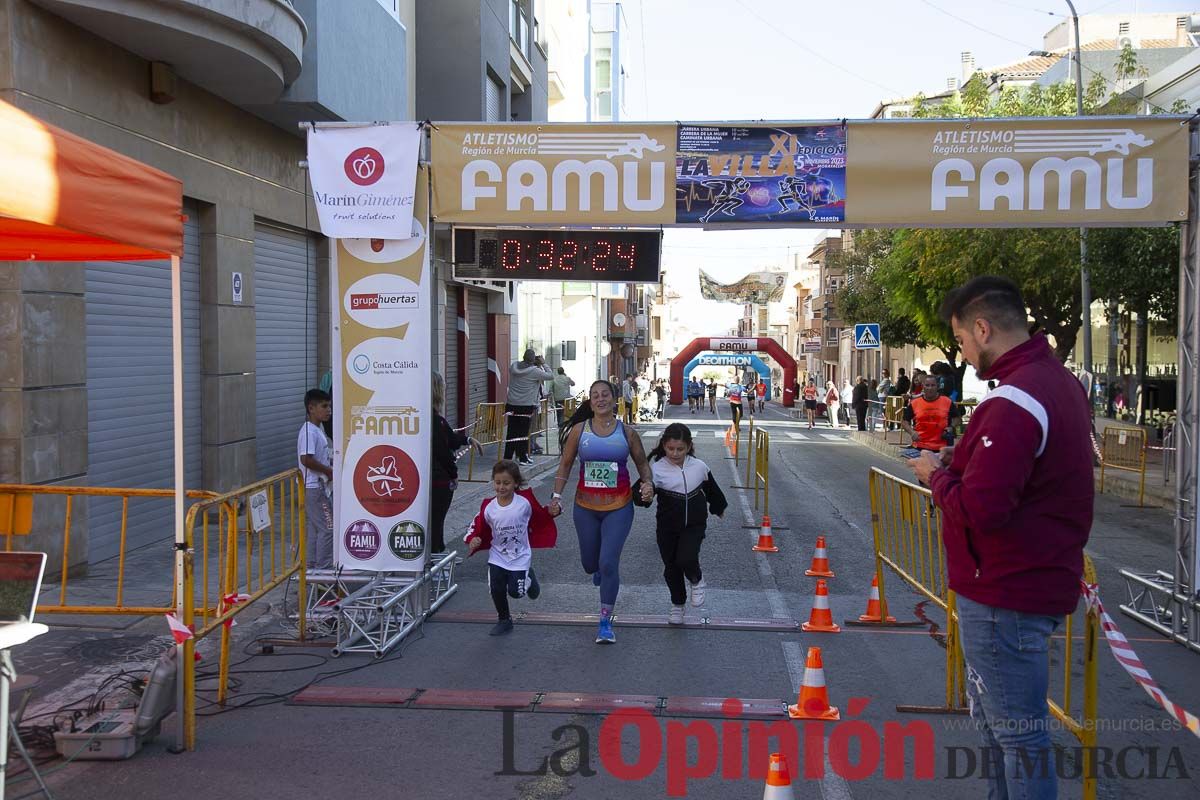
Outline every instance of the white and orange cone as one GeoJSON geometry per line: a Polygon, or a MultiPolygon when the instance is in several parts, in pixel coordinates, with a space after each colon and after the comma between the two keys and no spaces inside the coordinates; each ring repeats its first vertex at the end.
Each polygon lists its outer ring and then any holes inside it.
{"type": "Polygon", "coordinates": [[[752,551],[765,552],[779,552],[773,541],[773,537],[770,519],[768,515],[764,515],[760,532],[758,543],[752,547],[752,551]]]}
{"type": "Polygon", "coordinates": [[[828,632],[835,633],[840,632],[840,627],[835,624],[832,618],[829,602],[827,583],[823,580],[818,579],[809,621],[802,624],[802,629],[807,632],[828,632]]]}
{"type": "Polygon", "coordinates": [[[840,714],[838,709],[829,705],[820,647],[810,647],[807,656],[806,668],[798,698],[797,704],[788,706],[789,718],[796,719],[826,720],[833,721],[840,720],[840,714]]]}
{"type": "Polygon", "coordinates": [[[791,779],[786,760],[783,754],[771,753],[763,800],[794,800],[794,796],[791,779]]]}
{"type": "MultiPolygon", "coordinates": [[[[872,581],[866,612],[858,618],[858,621],[864,623],[881,623],[885,621],[882,615],[878,583],[878,575],[874,575],[872,581]]],[[[886,622],[891,623],[897,622],[895,618],[890,615],[886,617],[886,622]]]]}
{"type": "Polygon", "coordinates": [[[835,576],[830,568],[826,549],[825,536],[818,536],[816,540],[816,545],[814,554],[810,568],[805,573],[806,576],[810,576],[831,578],[835,576]]]}

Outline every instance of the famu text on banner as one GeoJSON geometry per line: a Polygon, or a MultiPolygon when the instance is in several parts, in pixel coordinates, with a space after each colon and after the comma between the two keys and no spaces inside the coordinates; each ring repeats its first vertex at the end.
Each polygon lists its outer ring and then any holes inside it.
{"type": "Polygon", "coordinates": [[[1011,227],[1140,226],[1184,220],[1187,209],[1187,182],[1178,178],[1188,173],[1189,135],[1180,118],[1121,118],[956,119],[891,122],[849,122],[847,175],[847,223],[874,226],[1011,227]]]}
{"type": "Polygon", "coordinates": [[[481,225],[658,225],[675,223],[676,125],[669,124],[538,124],[438,123],[431,132],[431,154],[433,185],[433,217],[439,222],[481,225]]]}
{"type": "Polygon", "coordinates": [[[414,234],[413,221],[416,174],[422,135],[421,125],[409,122],[401,123],[309,128],[307,139],[307,158],[314,200],[322,233],[331,238],[370,238],[396,240],[410,239],[414,234]]]}

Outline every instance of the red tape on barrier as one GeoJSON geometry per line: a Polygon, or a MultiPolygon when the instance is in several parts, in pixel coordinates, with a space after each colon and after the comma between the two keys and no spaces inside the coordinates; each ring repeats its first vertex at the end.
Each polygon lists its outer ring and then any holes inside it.
{"type": "Polygon", "coordinates": [[[1106,612],[1099,598],[1098,585],[1080,581],[1087,608],[1097,611],[1107,641],[1115,658],[1129,674],[1153,699],[1159,703],[1170,716],[1195,735],[1200,737],[1200,718],[1170,700],[1154,680],[1113,620],[1106,612]]]}

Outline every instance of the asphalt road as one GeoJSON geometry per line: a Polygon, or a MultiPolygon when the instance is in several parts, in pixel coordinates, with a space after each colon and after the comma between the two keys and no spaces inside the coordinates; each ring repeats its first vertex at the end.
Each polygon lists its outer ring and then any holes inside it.
{"type": "MultiPolygon", "coordinates": [[[[326,649],[280,649],[234,667],[238,688],[232,702],[280,700],[321,673],[358,668],[324,678],[322,686],[444,689],[469,691],[594,692],[653,697],[695,696],[795,701],[808,646],[821,646],[830,700],[843,710],[842,725],[795,729],[819,777],[803,777],[800,764],[791,764],[798,798],[902,798],[920,791],[937,798],[982,798],[986,783],[968,768],[977,739],[967,717],[897,713],[896,704],[939,705],[943,700],[943,651],[927,627],[882,630],[844,629],[842,634],[618,627],[616,646],[597,646],[592,626],[521,623],[507,637],[488,637],[488,626],[436,618],[380,663],[352,655],[328,661],[326,649]],[[926,726],[934,744],[930,757],[919,757],[912,743],[889,759],[881,755],[896,723],[926,726]],[[831,766],[843,753],[863,774],[831,766]],[[816,745],[820,729],[830,737],[826,757],[816,745]]],[[[595,714],[299,706],[276,702],[201,718],[197,752],[172,756],[156,741],[127,763],[73,763],[50,778],[58,798],[128,798],[203,796],[234,798],[354,797],[455,798],[657,798],[681,791],[694,798],[758,798],[763,792],[762,778],[745,777],[765,769],[762,747],[746,739],[760,723],[737,722],[658,717],[641,729],[626,725],[616,738],[601,736],[605,718],[595,714]]],[[[805,577],[816,535],[826,536],[835,578],[829,580],[832,615],[837,622],[863,614],[873,567],[867,477],[872,465],[904,475],[903,466],[851,441],[844,431],[808,431],[771,406],[758,422],[772,432],[771,513],[779,554],[752,553],[759,519],[751,493],[727,488],[732,503],[723,520],[712,520],[701,557],[709,590],[704,609],[688,609],[689,617],[808,618],[815,579],[805,577]]],[[[1100,656],[1100,745],[1114,750],[1113,776],[1100,775],[1100,797],[1157,798],[1200,797],[1200,738],[1168,728],[1166,715],[1117,665],[1102,642],[1100,656]],[[1125,773],[1148,769],[1152,749],[1156,779],[1118,777],[1115,752],[1135,746],[1124,758],[1125,773]]],[[[1114,574],[1123,566],[1149,570],[1171,564],[1170,514],[1099,497],[1091,548],[1107,604],[1114,613],[1124,590],[1114,574]]],[[[514,601],[514,611],[595,614],[599,597],[581,568],[570,513],[565,513],[556,549],[534,553],[544,592],[537,601],[514,601]]],[[[618,614],[665,614],[670,606],[655,542],[653,511],[639,510],[622,559],[618,614]]],[[[1116,614],[1118,622],[1166,693],[1192,711],[1200,711],[1200,658],[1116,614]]],[[[725,422],[675,407],[667,415],[693,425],[697,452],[725,487],[741,482],[719,436],[725,422]]],[[[458,569],[459,590],[446,611],[490,611],[483,557],[474,557],[458,569]]],[[[887,583],[893,615],[912,621],[919,612],[941,627],[940,615],[895,579],[887,583]]],[[[447,529],[463,530],[482,497],[479,486],[459,491],[447,529]]],[[[266,623],[235,628],[243,641],[275,631],[266,623]]],[[[1060,797],[1081,797],[1080,780],[1062,780],[1060,797]]],[[[532,481],[539,497],[549,500],[550,471],[532,481]]],[[[649,450],[662,423],[642,426],[649,450]]],[[[1059,730],[1055,742],[1071,748],[1072,736],[1059,730]]],[[[32,787],[26,783],[9,788],[10,799],[32,787]]]]}

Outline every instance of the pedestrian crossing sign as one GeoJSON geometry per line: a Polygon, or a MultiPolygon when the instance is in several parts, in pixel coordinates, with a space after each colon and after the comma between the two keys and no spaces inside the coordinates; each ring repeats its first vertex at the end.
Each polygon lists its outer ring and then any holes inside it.
{"type": "Polygon", "coordinates": [[[860,323],[855,325],[854,330],[854,346],[856,350],[880,349],[880,327],[878,323],[860,323]]]}

